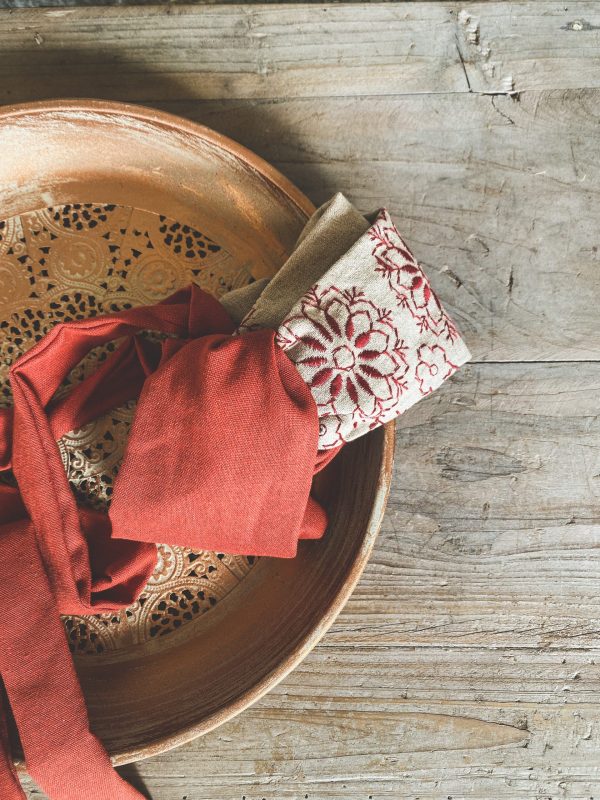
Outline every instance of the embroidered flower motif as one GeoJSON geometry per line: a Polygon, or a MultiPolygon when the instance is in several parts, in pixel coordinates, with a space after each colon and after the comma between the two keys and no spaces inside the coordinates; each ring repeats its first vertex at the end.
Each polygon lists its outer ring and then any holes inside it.
{"type": "Polygon", "coordinates": [[[441,346],[436,344],[432,346],[424,345],[418,349],[418,362],[415,372],[421,394],[425,395],[429,394],[459,368],[448,360],[445,351],[441,346]]]}
{"type": "Polygon", "coordinates": [[[368,233],[374,243],[373,254],[377,264],[374,270],[386,278],[390,287],[397,297],[400,306],[408,309],[417,320],[421,331],[430,331],[437,336],[443,336],[452,343],[459,335],[454,324],[444,311],[438,298],[412,253],[401,237],[386,211],[382,210],[375,220],[368,233]]]}
{"type": "Polygon", "coordinates": [[[327,415],[320,418],[319,423],[319,450],[334,448],[345,441],[342,435],[343,427],[343,418],[333,415],[327,415]]]}
{"type": "MultiPolygon", "coordinates": [[[[317,284],[304,298],[300,307],[300,313],[290,316],[278,330],[276,341],[289,355],[313,393],[321,414],[352,417],[354,426],[361,420],[379,420],[388,409],[396,405],[399,395],[407,389],[404,379],[408,369],[405,353],[406,347],[401,340],[391,318],[391,312],[379,307],[356,288],[341,291],[333,286],[321,291],[317,284]]],[[[345,439],[343,430],[337,427],[338,438],[333,438],[330,447],[345,439]]],[[[331,439],[335,424],[328,422],[327,439],[331,439]]]]}
{"type": "MultiPolygon", "coordinates": [[[[400,236],[386,209],[382,207],[373,217],[369,227],[346,253],[295,304],[278,329],[275,341],[287,354],[310,389],[318,410],[319,422],[319,450],[327,449],[352,440],[395,418],[437,388],[470,357],[470,353],[438,299],[423,271],[400,236]]],[[[246,321],[253,322],[251,312],[246,321]]]]}

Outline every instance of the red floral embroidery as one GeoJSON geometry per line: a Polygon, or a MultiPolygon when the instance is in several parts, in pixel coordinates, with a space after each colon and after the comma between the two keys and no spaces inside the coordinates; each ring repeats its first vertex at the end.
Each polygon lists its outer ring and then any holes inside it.
{"type": "Polygon", "coordinates": [[[335,447],[345,441],[343,434],[342,436],[344,423],[343,418],[333,415],[323,415],[319,421],[319,449],[323,450],[335,447]]]}
{"type": "MultiPolygon", "coordinates": [[[[431,287],[425,275],[399,234],[386,209],[381,207],[373,216],[371,224],[355,243],[295,304],[278,329],[275,341],[288,355],[312,392],[319,414],[319,449],[328,449],[353,439],[393,419],[436,389],[470,357],[470,353],[431,287]]],[[[252,329],[253,315],[251,311],[239,330],[252,329]]]]}
{"type": "MultiPolygon", "coordinates": [[[[304,296],[298,313],[287,318],[278,331],[276,341],[288,354],[315,395],[321,413],[348,418],[347,422],[354,428],[360,422],[371,421],[375,424],[380,423],[386,412],[397,405],[398,398],[408,387],[405,378],[408,368],[405,352],[407,348],[399,336],[390,311],[379,307],[356,288],[340,290],[334,286],[321,290],[316,286],[304,296]]],[[[338,421],[327,428],[327,440],[343,441],[348,430],[338,421]]]]}
{"type": "Polygon", "coordinates": [[[434,389],[438,387],[442,380],[445,380],[459,368],[448,360],[444,348],[436,344],[432,346],[424,345],[418,348],[418,363],[415,370],[415,374],[418,382],[420,391],[424,395],[430,394],[434,389]]]}
{"type": "Polygon", "coordinates": [[[385,208],[381,210],[367,233],[374,243],[373,252],[377,265],[374,269],[386,278],[390,287],[397,297],[400,305],[410,311],[417,321],[421,331],[428,331],[451,342],[458,338],[458,333],[454,324],[443,309],[437,296],[409,248],[403,240],[385,208]]]}

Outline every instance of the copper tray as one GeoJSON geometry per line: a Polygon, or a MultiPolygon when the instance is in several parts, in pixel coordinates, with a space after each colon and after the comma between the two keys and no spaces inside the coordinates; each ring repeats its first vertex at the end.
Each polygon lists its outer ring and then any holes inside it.
{"type": "MultiPolygon", "coordinates": [[[[77,100],[3,107],[0,117],[0,403],[9,404],[8,365],[56,322],[156,301],[192,281],[217,295],[260,277],[272,275],[284,262],[314,205],[279,172],[246,148],[207,128],[155,110],[101,101],[77,100]]],[[[138,602],[123,613],[64,619],[94,727],[118,765],[156,754],[211,730],[261,697],[307,655],[332,623],[354,587],[366,563],[380,525],[390,483],[394,437],[392,424],[348,445],[330,467],[328,493],[332,523],[323,541],[302,543],[294,560],[254,559],[160,544],[157,571],[138,602]]],[[[106,506],[135,407],[131,402],[58,442],[73,489],[83,501],[99,507],[106,506]]],[[[104,358],[107,350],[95,350],[72,374],[70,381],[77,381],[104,358]]]]}

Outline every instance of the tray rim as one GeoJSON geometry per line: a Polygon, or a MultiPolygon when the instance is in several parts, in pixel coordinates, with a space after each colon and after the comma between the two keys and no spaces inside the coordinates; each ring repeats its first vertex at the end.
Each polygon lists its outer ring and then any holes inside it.
{"type": "Polygon", "coordinates": [[[88,112],[109,116],[127,115],[164,128],[168,128],[187,133],[196,138],[201,138],[226,151],[237,159],[254,168],[276,189],[284,194],[303,213],[310,216],[316,208],[306,195],[300,190],[285,176],[267,161],[247,147],[209,127],[168,112],[148,106],[109,100],[105,101],[93,98],[79,98],[75,99],[56,99],[27,102],[0,106],[0,128],[12,119],[51,112],[88,112]]]}

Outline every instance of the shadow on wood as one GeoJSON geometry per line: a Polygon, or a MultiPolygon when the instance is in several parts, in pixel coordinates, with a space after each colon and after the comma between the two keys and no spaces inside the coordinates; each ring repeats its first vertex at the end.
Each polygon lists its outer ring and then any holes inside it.
{"type": "Polygon", "coordinates": [[[153,800],[152,796],[149,791],[144,781],[141,777],[136,764],[132,763],[116,768],[119,775],[141,793],[148,800],[153,800]]]}
{"type": "MultiPolygon", "coordinates": [[[[131,102],[129,98],[136,97],[135,105],[146,105],[159,108],[207,126],[234,139],[267,160],[279,142],[286,142],[287,153],[294,148],[294,131],[284,124],[280,114],[269,113],[277,101],[259,101],[248,106],[248,101],[239,101],[244,108],[244,127],[236,123],[235,104],[224,94],[223,100],[206,99],[202,94],[202,82],[197,82],[199,91],[191,92],[188,83],[173,76],[151,71],[134,59],[124,58],[121,53],[105,49],[36,47],[4,49],[0,52],[0,103],[9,104],[55,99],[89,98],[131,102]]],[[[317,165],[305,164],[302,185],[319,186],[324,179],[317,165]]],[[[298,141],[298,160],[302,160],[302,150],[298,141]]],[[[280,170],[285,174],[285,165],[280,170]]]]}

